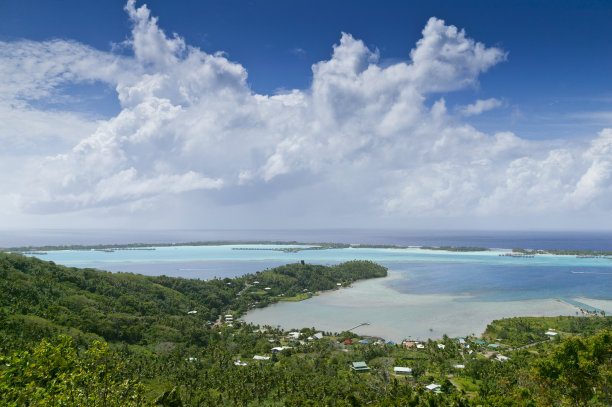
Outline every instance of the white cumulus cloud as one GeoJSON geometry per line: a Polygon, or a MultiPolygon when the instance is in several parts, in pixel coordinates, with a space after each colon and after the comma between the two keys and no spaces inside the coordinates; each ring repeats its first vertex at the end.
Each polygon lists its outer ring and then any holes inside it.
{"type": "Polygon", "coordinates": [[[475,103],[460,107],[460,112],[465,116],[469,116],[478,115],[486,111],[494,109],[498,107],[502,106],[502,101],[495,98],[491,98],[484,100],[477,100],[475,103]]]}
{"type": "Polygon", "coordinates": [[[130,0],[125,7],[133,29],[126,43],[132,51],[131,57],[98,50],[71,40],[0,42],[0,116],[12,135],[0,137],[10,149],[0,155],[14,156],[18,145],[39,145],[37,153],[17,164],[10,176],[0,175],[8,187],[0,195],[24,213],[64,213],[142,208],[161,211],[180,197],[191,210],[213,222],[219,213],[256,218],[260,225],[283,225],[278,213],[310,223],[309,217],[374,223],[379,215],[404,219],[432,216],[488,216],[503,213],[542,213],[604,207],[611,196],[610,129],[588,143],[557,141],[551,143],[529,141],[509,132],[486,134],[448,114],[449,109],[471,116],[502,105],[495,97],[462,107],[448,106],[443,93],[476,86],[479,75],[506,59],[507,52],[470,39],[464,31],[433,17],[427,22],[407,61],[384,66],[379,63],[379,53],[347,33],[342,33],[329,58],[313,65],[312,85],[307,89],[296,89],[272,95],[255,94],[247,85],[247,70],[221,53],[210,54],[187,44],[178,34],[166,35],[147,7],[130,0]],[[70,111],[48,111],[33,102],[60,97],[64,83],[104,83],[113,89],[122,109],[116,116],[96,121],[70,111]],[[34,117],[31,123],[17,123],[9,117],[34,117]],[[44,123],[56,130],[42,131],[44,123]],[[52,149],[53,140],[63,141],[52,149]]]}

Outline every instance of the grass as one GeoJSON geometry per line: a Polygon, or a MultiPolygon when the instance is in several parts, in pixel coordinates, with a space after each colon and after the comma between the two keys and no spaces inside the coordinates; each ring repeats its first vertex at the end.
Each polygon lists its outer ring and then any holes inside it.
{"type": "Polygon", "coordinates": [[[299,294],[295,295],[297,296],[289,297],[280,297],[278,296],[274,297],[270,297],[274,300],[295,302],[305,300],[311,298],[312,296],[311,294],[303,293],[299,294]]]}
{"type": "Polygon", "coordinates": [[[480,380],[476,380],[468,377],[454,376],[451,381],[460,389],[465,391],[467,393],[471,393],[478,392],[480,385],[479,387],[480,380]]]}

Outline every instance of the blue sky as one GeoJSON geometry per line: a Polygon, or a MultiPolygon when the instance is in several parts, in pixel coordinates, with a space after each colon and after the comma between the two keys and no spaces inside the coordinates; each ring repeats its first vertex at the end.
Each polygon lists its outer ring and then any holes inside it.
{"type": "Polygon", "coordinates": [[[356,226],[510,228],[609,228],[612,223],[595,221],[610,214],[611,174],[607,128],[612,127],[612,46],[609,33],[612,5],[605,1],[430,2],[314,1],[231,1],[137,2],[127,7],[122,1],[1,1],[0,6],[0,47],[6,83],[2,114],[11,122],[1,127],[4,163],[22,174],[23,183],[6,180],[7,200],[0,214],[17,224],[57,226],[76,218],[84,227],[105,225],[144,227],[155,217],[154,227],[251,227],[356,226]],[[443,45],[423,49],[421,69],[411,55],[421,41],[443,34],[448,46],[468,51],[458,59],[445,60],[443,45]],[[340,51],[367,60],[356,72],[344,70],[340,51]],[[193,225],[189,215],[203,206],[209,214],[193,225]],[[211,164],[199,163],[191,151],[200,151],[211,164]],[[328,206],[314,202],[321,193],[331,198],[328,206]],[[102,163],[109,166],[104,174],[92,170],[102,163]],[[166,215],[177,204],[183,215],[166,215]],[[135,136],[153,132],[145,144],[135,136]],[[130,100],[138,92],[147,92],[148,98],[130,100]],[[184,77],[189,72],[201,72],[189,82],[184,77]],[[82,59],[88,61],[82,68],[70,67],[82,59]],[[246,151],[231,154],[238,142],[246,151]],[[487,53],[483,58],[477,54],[479,43],[487,53]],[[185,88],[179,97],[168,89],[185,88]],[[205,70],[212,65],[216,71],[212,78],[205,70]],[[116,151],[95,150],[112,144],[116,151]],[[320,66],[320,76],[313,75],[313,66],[320,66]],[[443,74],[435,67],[444,59],[443,74]],[[391,119],[393,109],[404,112],[391,119]],[[38,174],[49,172],[52,181],[38,174]],[[92,173],[81,174],[90,165],[92,173]]]}
{"type": "MultiPolygon", "coordinates": [[[[211,53],[221,50],[248,70],[250,87],[257,93],[272,93],[280,89],[307,88],[312,80],[311,64],[330,57],[330,45],[337,41],[342,31],[361,39],[370,47],[379,49],[383,60],[406,60],[427,18],[435,16],[468,31],[470,36],[490,46],[498,46],[509,53],[507,62],[497,66],[479,79],[479,87],[448,95],[447,100],[466,103],[475,96],[504,98],[505,108],[471,120],[486,131],[518,130],[527,138],[579,137],[591,134],[600,127],[612,125],[612,116],[599,117],[593,113],[612,111],[612,45],[608,25],[612,18],[612,5],[607,1],[472,1],[460,2],[452,1],[390,1],[383,5],[370,1],[223,1],[145,2],[161,18],[163,30],[181,35],[191,45],[211,53]]],[[[126,19],[122,1],[5,1],[0,4],[0,38],[7,40],[23,38],[38,40],[60,38],[76,40],[102,50],[109,50],[112,43],[120,43],[129,36],[130,26],[126,19]]],[[[105,107],[98,104],[97,109],[115,114],[120,107],[110,94],[105,107]]]]}

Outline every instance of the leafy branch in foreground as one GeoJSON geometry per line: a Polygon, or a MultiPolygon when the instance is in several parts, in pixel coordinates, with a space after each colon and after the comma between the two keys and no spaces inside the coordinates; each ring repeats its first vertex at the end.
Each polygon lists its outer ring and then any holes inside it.
{"type": "Polygon", "coordinates": [[[120,360],[118,355],[110,350],[107,344],[97,341],[93,342],[85,351],[80,353],[70,337],[60,336],[51,340],[44,339],[30,350],[19,351],[7,356],[0,356],[0,398],[5,406],[43,405],[98,406],[117,407],[142,405],[144,400],[144,386],[136,380],[132,380],[127,372],[124,361],[120,360]]]}

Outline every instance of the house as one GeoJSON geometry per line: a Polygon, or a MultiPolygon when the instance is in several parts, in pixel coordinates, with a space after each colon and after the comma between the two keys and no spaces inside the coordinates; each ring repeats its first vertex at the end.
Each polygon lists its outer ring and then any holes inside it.
{"type": "Polygon", "coordinates": [[[191,310],[193,311],[188,311],[187,314],[192,315],[198,314],[197,313],[197,311],[195,310],[191,310]]]}
{"type": "Polygon", "coordinates": [[[395,342],[391,340],[390,340],[385,343],[388,345],[395,345],[395,342]]]}
{"type": "Polygon", "coordinates": [[[369,339],[363,339],[359,341],[359,343],[364,344],[370,344],[372,341],[369,339]]]}
{"type": "Polygon", "coordinates": [[[408,367],[396,367],[398,366],[394,367],[394,373],[396,374],[407,375],[412,373],[412,369],[408,367]]]}
{"type": "Polygon", "coordinates": [[[558,335],[558,333],[551,330],[550,330],[545,333],[545,335],[546,335],[550,337],[554,337],[558,335]]]}
{"type": "Polygon", "coordinates": [[[352,339],[348,338],[350,339],[346,339],[345,341],[342,342],[345,344],[352,344],[352,339]]]}
{"type": "Polygon", "coordinates": [[[415,347],[415,343],[410,341],[405,341],[407,342],[403,342],[403,346],[407,349],[409,349],[415,347]]]}
{"type": "Polygon", "coordinates": [[[437,344],[437,347],[440,349],[445,349],[445,345],[443,344],[437,344]]]}
{"type": "Polygon", "coordinates": [[[241,360],[238,360],[234,362],[234,365],[237,366],[245,366],[248,364],[244,362],[241,362],[241,360]]]}
{"type": "Polygon", "coordinates": [[[465,365],[461,364],[457,364],[453,366],[454,368],[459,369],[464,369],[465,367],[465,365]]]}
{"type": "Polygon", "coordinates": [[[475,344],[480,345],[487,345],[487,342],[479,340],[478,340],[474,342],[475,344]]]}
{"type": "Polygon", "coordinates": [[[321,339],[323,338],[323,334],[321,333],[316,333],[312,336],[316,339],[321,339]]]}
{"type": "Polygon", "coordinates": [[[256,360],[268,360],[271,358],[267,356],[254,355],[256,356],[253,356],[253,359],[256,360]]]}
{"type": "Polygon", "coordinates": [[[298,339],[300,335],[300,332],[294,331],[289,333],[288,332],[288,336],[294,339],[298,339]]]}
{"type": "Polygon", "coordinates": [[[424,345],[419,343],[419,344],[416,345],[417,349],[424,349],[425,347],[424,345]]]}
{"type": "Polygon", "coordinates": [[[283,350],[287,349],[291,349],[291,347],[287,346],[282,346],[278,347],[274,347],[270,350],[274,353],[282,352],[283,350]]]}
{"type": "Polygon", "coordinates": [[[362,372],[368,371],[372,370],[368,367],[366,363],[362,361],[358,362],[352,362],[351,369],[355,371],[362,372]]]}
{"type": "Polygon", "coordinates": [[[457,337],[455,338],[459,344],[464,345],[466,344],[465,338],[461,337],[457,337]]]}
{"type": "Polygon", "coordinates": [[[441,387],[441,385],[433,383],[429,384],[430,385],[425,386],[425,388],[431,391],[437,389],[441,387]]]}
{"type": "Polygon", "coordinates": [[[497,355],[496,358],[497,361],[504,362],[510,359],[508,358],[510,357],[508,357],[501,355],[497,355]]]}

